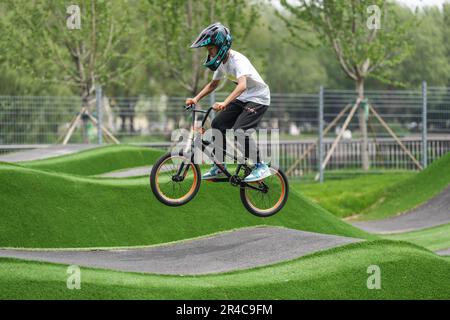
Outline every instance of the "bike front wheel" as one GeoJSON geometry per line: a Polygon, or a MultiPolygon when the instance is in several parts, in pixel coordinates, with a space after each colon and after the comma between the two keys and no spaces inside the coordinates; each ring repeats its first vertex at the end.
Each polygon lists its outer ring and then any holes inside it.
{"type": "Polygon", "coordinates": [[[201,172],[199,166],[191,162],[190,157],[182,154],[176,155],[169,153],[167,153],[157,161],[155,165],[152,168],[150,176],[150,184],[152,192],[159,201],[169,206],[180,206],[185,204],[192,200],[197,193],[199,189],[201,181],[201,172]]]}
{"type": "Polygon", "coordinates": [[[273,174],[260,181],[248,183],[258,189],[258,190],[249,187],[241,188],[240,193],[241,200],[243,204],[249,212],[259,217],[268,217],[273,215],[280,211],[283,208],[287,201],[289,192],[289,187],[287,178],[281,170],[270,168],[273,174]]]}

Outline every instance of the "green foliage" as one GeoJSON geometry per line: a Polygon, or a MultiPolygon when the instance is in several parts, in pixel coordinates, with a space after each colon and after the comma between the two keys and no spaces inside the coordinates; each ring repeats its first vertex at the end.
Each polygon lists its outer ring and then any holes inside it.
{"type": "Polygon", "coordinates": [[[148,50],[154,52],[165,77],[176,82],[188,92],[194,94],[208,81],[209,71],[202,66],[205,56],[204,49],[189,49],[190,45],[206,26],[218,21],[229,27],[233,37],[233,47],[238,47],[244,44],[248,33],[252,28],[257,20],[257,6],[244,0],[196,0],[175,0],[171,1],[161,0],[149,0],[142,8],[154,18],[148,21],[146,43],[148,50]]]}
{"type": "Polygon", "coordinates": [[[411,51],[411,46],[406,36],[408,28],[414,23],[414,19],[407,21],[401,21],[394,10],[395,6],[384,0],[341,1],[337,0],[300,0],[298,5],[291,5],[286,0],[282,0],[281,3],[295,19],[287,19],[284,15],[279,14],[280,18],[284,20],[295,41],[303,41],[309,45],[313,45],[309,39],[302,37],[301,32],[312,31],[316,33],[321,44],[332,48],[341,67],[347,76],[355,81],[362,82],[371,74],[385,80],[382,69],[391,68],[399,64],[411,51]],[[374,28],[368,29],[367,22],[370,15],[367,10],[369,6],[377,5],[382,13],[380,19],[381,29],[374,28]]]}
{"type": "MultiPolygon", "coordinates": [[[[409,57],[405,59],[403,63],[398,66],[398,68],[389,70],[390,76],[394,79],[405,84],[409,87],[418,87],[424,79],[429,85],[438,86],[446,86],[448,83],[448,75],[450,72],[450,54],[448,42],[450,39],[450,19],[445,17],[445,13],[434,7],[427,7],[416,14],[420,23],[411,27],[408,31],[408,36],[415,45],[415,49],[409,57]]],[[[446,7],[450,8],[448,4],[446,7]]]]}
{"type": "Polygon", "coordinates": [[[128,54],[122,41],[131,34],[131,27],[127,1],[117,2],[86,0],[78,2],[81,9],[81,29],[70,30],[66,25],[67,15],[66,16],[67,1],[60,0],[56,1],[8,1],[4,9],[11,13],[1,20],[5,35],[2,41],[8,44],[4,52],[4,58],[7,63],[18,66],[19,70],[25,70],[35,78],[52,83],[62,82],[77,88],[77,92],[85,99],[93,93],[95,84],[107,84],[119,80],[137,64],[128,54]]]}
{"type": "MultiPolygon", "coordinates": [[[[321,61],[317,57],[317,52],[297,47],[291,42],[286,40],[284,36],[287,30],[282,20],[277,17],[275,13],[275,8],[268,6],[262,6],[260,10],[261,17],[260,19],[261,23],[255,26],[247,37],[246,42],[247,48],[243,48],[242,52],[247,55],[270,88],[272,92],[276,93],[283,92],[316,92],[319,86],[327,81],[327,73],[321,61]]],[[[314,37],[313,33],[308,36],[314,37]]]]}
{"type": "MultiPolygon", "coordinates": [[[[443,43],[445,47],[445,50],[447,58],[447,64],[450,65],[450,27],[449,29],[450,23],[450,3],[444,3],[443,6],[443,16],[444,14],[443,20],[443,24],[442,29],[444,34],[443,37],[443,43]]],[[[450,80],[447,76],[447,86],[450,86],[450,80]]]]}
{"type": "MultiPolygon", "coordinates": [[[[190,50],[189,46],[203,27],[218,20],[231,27],[234,38],[233,48],[247,55],[270,87],[272,92],[316,92],[320,83],[330,88],[354,88],[354,81],[340,71],[342,67],[330,42],[307,23],[285,8],[277,16],[274,4],[263,0],[257,2],[237,1],[192,1],[192,20],[188,24],[188,1],[152,1],[96,1],[97,29],[95,77],[103,82],[105,93],[110,96],[129,96],[161,94],[176,95],[190,94],[194,86],[198,89],[210,78],[211,73],[201,66],[206,54],[202,49],[190,50]],[[113,45],[104,59],[102,54],[108,41],[111,22],[113,22],[113,45]]],[[[0,27],[3,32],[0,38],[0,95],[81,95],[81,86],[74,78],[77,74],[75,61],[65,44],[82,40],[86,50],[92,47],[91,1],[86,0],[78,2],[82,8],[82,30],[67,30],[65,9],[69,3],[60,0],[46,1],[7,0],[0,3],[0,27]]],[[[418,87],[424,79],[431,86],[447,86],[450,61],[450,5],[446,4],[443,11],[431,8],[413,12],[408,8],[391,2],[382,11],[382,29],[377,33],[376,42],[368,46],[359,44],[356,40],[364,37],[367,28],[357,28],[354,37],[344,33],[341,38],[350,43],[345,49],[350,58],[360,63],[364,54],[377,55],[393,46],[397,56],[369,75],[366,85],[371,88],[418,87]],[[405,56],[413,46],[413,52],[401,62],[395,61],[405,56]],[[404,34],[404,38],[397,42],[394,37],[404,34]],[[404,39],[409,43],[403,48],[404,39]],[[395,28],[403,26],[399,33],[395,28]]],[[[347,9],[351,1],[335,1],[338,5],[330,11],[346,18],[337,26],[348,26],[352,17],[347,9]]],[[[358,10],[354,20],[360,27],[369,14],[358,10]]],[[[227,93],[233,89],[233,84],[227,83],[221,90],[227,93]]]]}

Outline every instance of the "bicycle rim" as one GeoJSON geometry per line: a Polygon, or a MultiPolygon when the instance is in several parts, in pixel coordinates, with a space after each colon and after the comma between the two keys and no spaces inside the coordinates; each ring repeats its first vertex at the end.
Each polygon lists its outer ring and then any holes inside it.
{"type": "Polygon", "coordinates": [[[183,202],[191,196],[195,191],[199,177],[193,163],[184,164],[183,173],[184,173],[184,177],[183,181],[175,181],[171,178],[176,175],[181,165],[186,162],[186,158],[182,156],[171,156],[163,161],[159,166],[156,173],[155,185],[158,193],[166,202],[175,203],[183,202]]]}
{"type": "Polygon", "coordinates": [[[245,188],[245,197],[249,206],[256,212],[260,215],[269,215],[278,210],[279,207],[283,205],[286,194],[287,189],[286,182],[281,174],[276,170],[270,168],[273,174],[261,181],[251,183],[252,185],[257,187],[261,187],[263,182],[268,188],[268,191],[265,193],[261,191],[250,188],[245,188]]]}

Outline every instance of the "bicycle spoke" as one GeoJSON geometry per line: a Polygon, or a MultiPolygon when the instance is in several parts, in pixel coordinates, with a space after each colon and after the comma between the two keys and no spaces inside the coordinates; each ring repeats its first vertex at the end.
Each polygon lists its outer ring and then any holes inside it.
{"type": "Polygon", "coordinates": [[[257,184],[259,188],[264,188],[268,191],[265,192],[253,189],[247,188],[245,192],[249,203],[257,210],[264,211],[273,209],[277,206],[284,195],[283,192],[283,188],[282,184],[284,183],[280,176],[278,174],[274,174],[268,177],[263,181],[257,184]]]}
{"type": "Polygon", "coordinates": [[[158,173],[158,187],[163,196],[171,200],[176,200],[182,198],[191,192],[193,186],[196,182],[194,175],[191,168],[192,164],[184,164],[189,167],[184,167],[180,174],[184,174],[186,169],[186,175],[182,181],[174,181],[173,178],[178,172],[182,163],[184,163],[184,158],[180,156],[181,157],[175,157],[169,158],[159,166],[158,173]]]}

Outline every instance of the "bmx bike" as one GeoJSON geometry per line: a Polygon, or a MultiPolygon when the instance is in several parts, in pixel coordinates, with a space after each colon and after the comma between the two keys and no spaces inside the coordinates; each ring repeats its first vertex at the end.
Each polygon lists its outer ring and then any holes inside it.
{"type": "MultiPolygon", "coordinates": [[[[161,157],[152,168],[150,176],[150,184],[152,192],[159,201],[168,206],[180,206],[186,204],[196,196],[201,184],[201,173],[200,166],[194,162],[195,146],[201,146],[202,152],[212,143],[203,139],[204,127],[206,121],[211,112],[212,106],[207,111],[196,108],[196,105],[183,106],[186,111],[192,112],[192,125],[187,146],[181,151],[169,152],[161,157]],[[197,112],[204,114],[200,127],[195,128],[197,112]],[[200,132],[199,136],[194,134],[200,132]]],[[[288,180],[282,170],[273,168],[269,165],[270,175],[261,180],[253,182],[244,182],[245,177],[251,173],[252,169],[247,160],[243,163],[238,163],[233,174],[226,169],[213,154],[207,154],[208,158],[218,166],[226,177],[206,181],[221,182],[227,182],[236,187],[240,187],[240,198],[245,208],[251,213],[259,217],[269,217],[280,211],[287,201],[289,190],[288,180]]],[[[237,156],[225,153],[237,162],[237,156]]]]}

